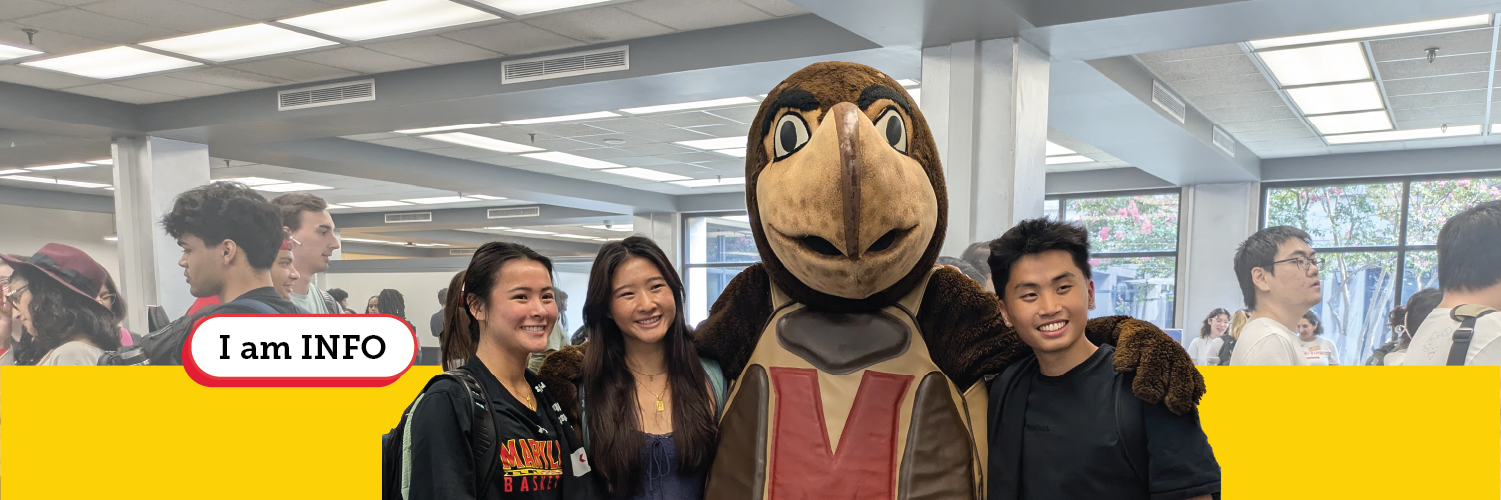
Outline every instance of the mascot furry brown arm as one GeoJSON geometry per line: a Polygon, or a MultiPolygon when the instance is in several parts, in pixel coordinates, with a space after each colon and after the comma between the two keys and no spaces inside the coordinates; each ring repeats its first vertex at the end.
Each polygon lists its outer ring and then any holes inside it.
{"type": "MultiPolygon", "coordinates": [[[[822,497],[834,492],[850,498],[980,498],[986,450],[984,376],[997,373],[1030,352],[1013,330],[1004,326],[995,297],[957,271],[934,268],[946,226],[946,190],[933,139],[921,113],[898,83],[870,67],[847,63],[816,63],[790,76],[768,94],[750,128],[746,160],[746,194],[751,228],[763,262],[746,269],[727,286],[694,336],[701,354],[719,361],[727,377],[737,381],[721,422],[720,447],[706,486],[706,498],[822,497]]],[[[1090,340],[1117,346],[1116,370],[1137,372],[1132,390],[1146,402],[1163,403],[1178,414],[1193,411],[1204,390],[1204,381],[1181,346],[1152,325],[1124,316],[1091,320],[1088,329],[1090,340]]]]}

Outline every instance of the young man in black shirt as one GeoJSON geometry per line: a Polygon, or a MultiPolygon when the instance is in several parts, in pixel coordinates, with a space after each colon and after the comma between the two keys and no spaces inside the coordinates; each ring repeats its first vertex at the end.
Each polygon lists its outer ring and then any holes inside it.
{"type": "Polygon", "coordinates": [[[1041,218],[1021,222],[992,243],[989,263],[1005,320],[1034,351],[1036,356],[1015,364],[991,382],[988,420],[990,425],[989,498],[993,500],[1088,499],[1195,500],[1217,498],[1220,490],[1220,470],[1195,413],[1178,417],[1161,405],[1141,403],[1130,390],[1131,375],[1115,372],[1112,346],[1095,346],[1084,334],[1094,300],[1087,232],[1080,227],[1041,218]]]}

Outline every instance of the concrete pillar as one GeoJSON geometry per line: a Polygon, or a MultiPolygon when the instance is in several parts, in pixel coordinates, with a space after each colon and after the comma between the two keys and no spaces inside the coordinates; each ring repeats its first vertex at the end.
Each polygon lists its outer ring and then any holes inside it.
{"type": "Polygon", "coordinates": [[[672,213],[645,213],[635,215],[632,219],[634,234],[644,236],[654,241],[664,252],[675,267],[681,265],[682,238],[680,226],[682,220],[680,214],[672,213]]]}
{"type": "Polygon", "coordinates": [[[1175,323],[1192,335],[1204,317],[1215,308],[1224,308],[1232,312],[1245,306],[1233,268],[1233,257],[1238,246],[1258,229],[1260,208],[1260,184],[1255,182],[1245,183],[1203,184],[1184,187],[1180,199],[1179,252],[1177,271],[1177,304],[1175,323]]]}
{"type": "Polygon", "coordinates": [[[949,205],[949,222],[942,255],[958,256],[969,243],[994,239],[1021,220],[1042,216],[1045,187],[1045,151],[1047,124],[1049,65],[1047,55],[1019,37],[980,41],[964,41],[922,50],[922,110],[934,134],[947,181],[949,205]]]}
{"type": "Polygon", "coordinates": [[[174,239],[167,236],[158,223],[163,215],[171,210],[175,195],[209,182],[210,168],[207,145],[150,137],[123,137],[113,140],[114,177],[116,189],[114,199],[117,224],[120,275],[115,277],[129,306],[125,327],[136,333],[148,333],[147,305],[161,305],[172,319],[184,314],[195,300],[177,263],[182,254],[174,239]]]}

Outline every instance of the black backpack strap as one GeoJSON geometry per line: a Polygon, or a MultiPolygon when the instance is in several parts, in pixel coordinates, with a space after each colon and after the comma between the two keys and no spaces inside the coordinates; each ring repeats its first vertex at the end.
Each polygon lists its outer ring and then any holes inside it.
{"type": "Polygon", "coordinates": [[[1452,335],[1452,343],[1447,360],[1447,366],[1462,366],[1466,364],[1465,359],[1474,333],[1474,329],[1477,319],[1496,311],[1485,306],[1471,305],[1461,305],[1452,309],[1450,315],[1451,319],[1462,322],[1460,326],[1452,335]]]}
{"type": "Polygon", "coordinates": [[[1147,469],[1148,461],[1144,426],[1142,402],[1130,389],[1134,378],[1133,373],[1117,373],[1115,379],[1115,420],[1128,463],[1133,473],[1145,484],[1150,484],[1147,469]]]}
{"type": "Polygon", "coordinates": [[[497,442],[492,413],[489,408],[490,400],[482,383],[466,367],[459,367],[444,374],[458,380],[466,389],[469,399],[471,414],[470,439],[477,479],[476,492],[478,498],[484,498],[499,468],[497,442]]]}

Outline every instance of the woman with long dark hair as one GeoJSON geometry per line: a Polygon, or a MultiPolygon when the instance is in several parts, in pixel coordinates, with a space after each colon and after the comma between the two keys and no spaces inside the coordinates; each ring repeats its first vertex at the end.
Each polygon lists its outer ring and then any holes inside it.
{"type": "Polygon", "coordinates": [[[119,350],[120,336],[114,312],[96,300],[108,275],[101,266],[84,252],[72,247],[53,243],[45,246],[27,261],[0,256],[15,270],[4,289],[6,300],[13,305],[13,313],[23,326],[23,335],[15,350],[16,365],[94,365],[105,350],[119,350]]]}
{"type": "Polygon", "coordinates": [[[128,307],[111,276],[106,273],[104,287],[96,298],[99,303],[110,309],[114,316],[115,324],[119,330],[121,347],[133,345],[136,341],[137,336],[126,329],[123,325],[123,321],[127,313],[128,307]]]}
{"type": "Polygon", "coordinates": [[[541,372],[550,387],[557,387],[560,398],[575,389],[583,394],[563,402],[566,410],[580,421],[593,463],[614,498],[701,499],[705,475],[717,443],[717,410],[722,406],[724,381],[717,363],[698,357],[685,318],[683,284],[661,249],[648,238],[634,236],[602,246],[592,268],[582,316],[589,340],[579,346],[568,347],[549,357],[541,372]]]}
{"type": "MultiPolygon", "coordinates": [[[[396,481],[408,500],[437,499],[592,499],[595,491],[583,445],[557,409],[557,402],[538,378],[524,369],[530,353],[542,350],[557,318],[551,260],[522,245],[491,241],[476,251],[462,279],[462,300],[450,300],[445,308],[463,310],[468,328],[446,328],[441,339],[445,360],[464,359],[468,361],[453,372],[476,380],[487,399],[476,403],[490,416],[493,440],[486,443],[472,442],[478,420],[469,398],[476,393],[451,376],[436,378],[410,406],[397,433],[403,466],[396,481]],[[474,446],[492,446],[495,452],[476,450],[474,446]],[[477,457],[489,458],[476,464],[477,457]]],[[[390,298],[382,295],[379,304],[389,308],[390,298]]]]}
{"type": "Polygon", "coordinates": [[[1202,321],[1199,335],[1192,340],[1187,348],[1187,352],[1197,365],[1217,365],[1219,351],[1223,342],[1221,338],[1228,330],[1230,319],[1230,312],[1222,308],[1216,308],[1202,321]]]}

